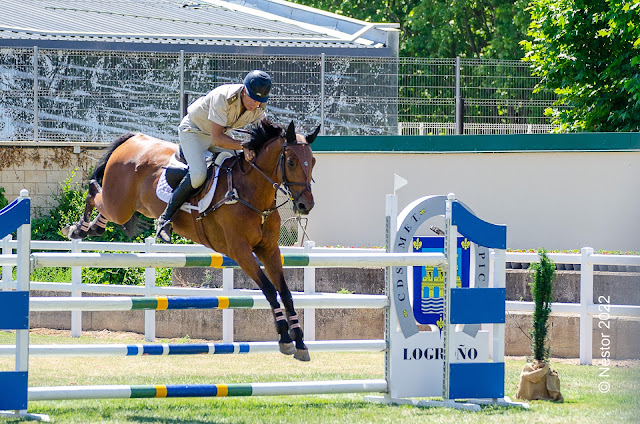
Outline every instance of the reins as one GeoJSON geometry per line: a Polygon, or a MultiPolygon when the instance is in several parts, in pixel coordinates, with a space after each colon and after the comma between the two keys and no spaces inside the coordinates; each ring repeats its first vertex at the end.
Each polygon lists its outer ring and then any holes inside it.
{"type": "MultiPolygon", "coordinates": [[[[232,164],[224,168],[227,173],[227,191],[224,197],[202,213],[198,219],[199,221],[205,216],[226,204],[240,203],[262,216],[262,224],[264,224],[266,218],[276,210],[283,206],[290,200],[294,202],[306,191],[310,189],[310,183],[304,183],[287,180],[285,168],[285,153],[286,147],[293,145],[300,145],[296,143],[291,144],[284,141],[278,163],[277,170],[281,168],[282,176],[282,184],[276,182],[272,179],[252,161],[248,163],[261,174],[273,187],[276,191],[280,191],[289,198],[279,205],[275,205],[276,202],[274,197],[274,207],[264,210],[259,209],[239,196],[237,189],[233,187],[232,174],[233,167],[240,161],[240,157],[237,153],[232,164]],[[290,185],[306,186],[294,199],[289,188],[290,185]]],[[[305,176],[308,174],[305,168],[305,176]]],[[[298,156],[295,150],[294,153],[298,156]]]]}

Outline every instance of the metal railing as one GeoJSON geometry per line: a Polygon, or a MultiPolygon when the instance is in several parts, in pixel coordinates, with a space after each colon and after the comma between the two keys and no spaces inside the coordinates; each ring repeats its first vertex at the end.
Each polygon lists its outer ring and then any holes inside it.
{"type": "Polygon", "coordinates": [[[542,132],[551,129],[545,110],[553,106],[556,96],[550,91],[534,90],[539,81],[525,62],[474,59],[376,58],[317,56],[256,56],[184,53],[161,53],[40,49],[35,48],[7,48],[0,51],[0,140],[13,141],[84,142],[110,142],[124,132],[137,131],[172,141],[177,141],[176,128],[187,104],[220,84],[241,81],[248,70],[259,68],[267,70],[275,82],[268,108],[268,115],[277,122],[286,123],[292,121],[309,131],[321,122],[324,135],[414,134],[415,124],[427,134],[449,134],[452,125],[466,134],[491,133],[542,132]]]}

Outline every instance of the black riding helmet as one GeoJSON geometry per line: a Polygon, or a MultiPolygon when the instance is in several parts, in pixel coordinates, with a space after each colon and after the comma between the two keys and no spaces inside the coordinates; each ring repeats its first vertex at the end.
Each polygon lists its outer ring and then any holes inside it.
{"type": "Polygon", "coordinates": [[[271,88],[271,79],[268,73],[261,70],[254,70],[249,72],[244,79],[244,85],[250,98],[256,101],[263,103],[268,100],[271,88]]]}

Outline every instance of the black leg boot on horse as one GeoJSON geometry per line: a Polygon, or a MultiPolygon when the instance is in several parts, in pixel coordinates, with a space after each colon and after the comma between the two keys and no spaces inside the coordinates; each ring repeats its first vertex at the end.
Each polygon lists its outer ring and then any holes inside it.
{"type": "Polygon", "coordinates": [[[156,221],[156,238],[160,238],[164,243],[171,243],[172,227],[172,223],[171,221],[183,204],[187,201],[197,192],[198,188],[193,188],[191,184],[191,179],[188,173],[174,191],[173,190],[172,196],[164,212],[156,221]]]}

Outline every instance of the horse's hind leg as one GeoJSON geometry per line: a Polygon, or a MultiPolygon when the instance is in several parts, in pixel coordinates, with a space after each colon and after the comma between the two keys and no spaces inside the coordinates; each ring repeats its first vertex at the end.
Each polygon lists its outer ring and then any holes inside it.
{"type": "Polygon", "coordinates": [[[83,215],[77,223],[68,226],[62,229],[63,234],[70,239],[82,239],[90,235],[98,235],[104,233],[104,226],[102,226],[102,231],[98,234],[101,223],[104,219],[99,215],[92,223],[91,218],[92,211],[95,207],[95,196],[101,192],[101,188],[95,179],[89,182],[89,187],[88,194],[85,200],[85,209],[83,215]]]}
{"type": "Polygon", "coordinates": [[[108,221],[103,215],[99,213],[96,217],[91,223],[87,236],[91,237],[96,236],[101,236],[105,231],[108,221]]]}

